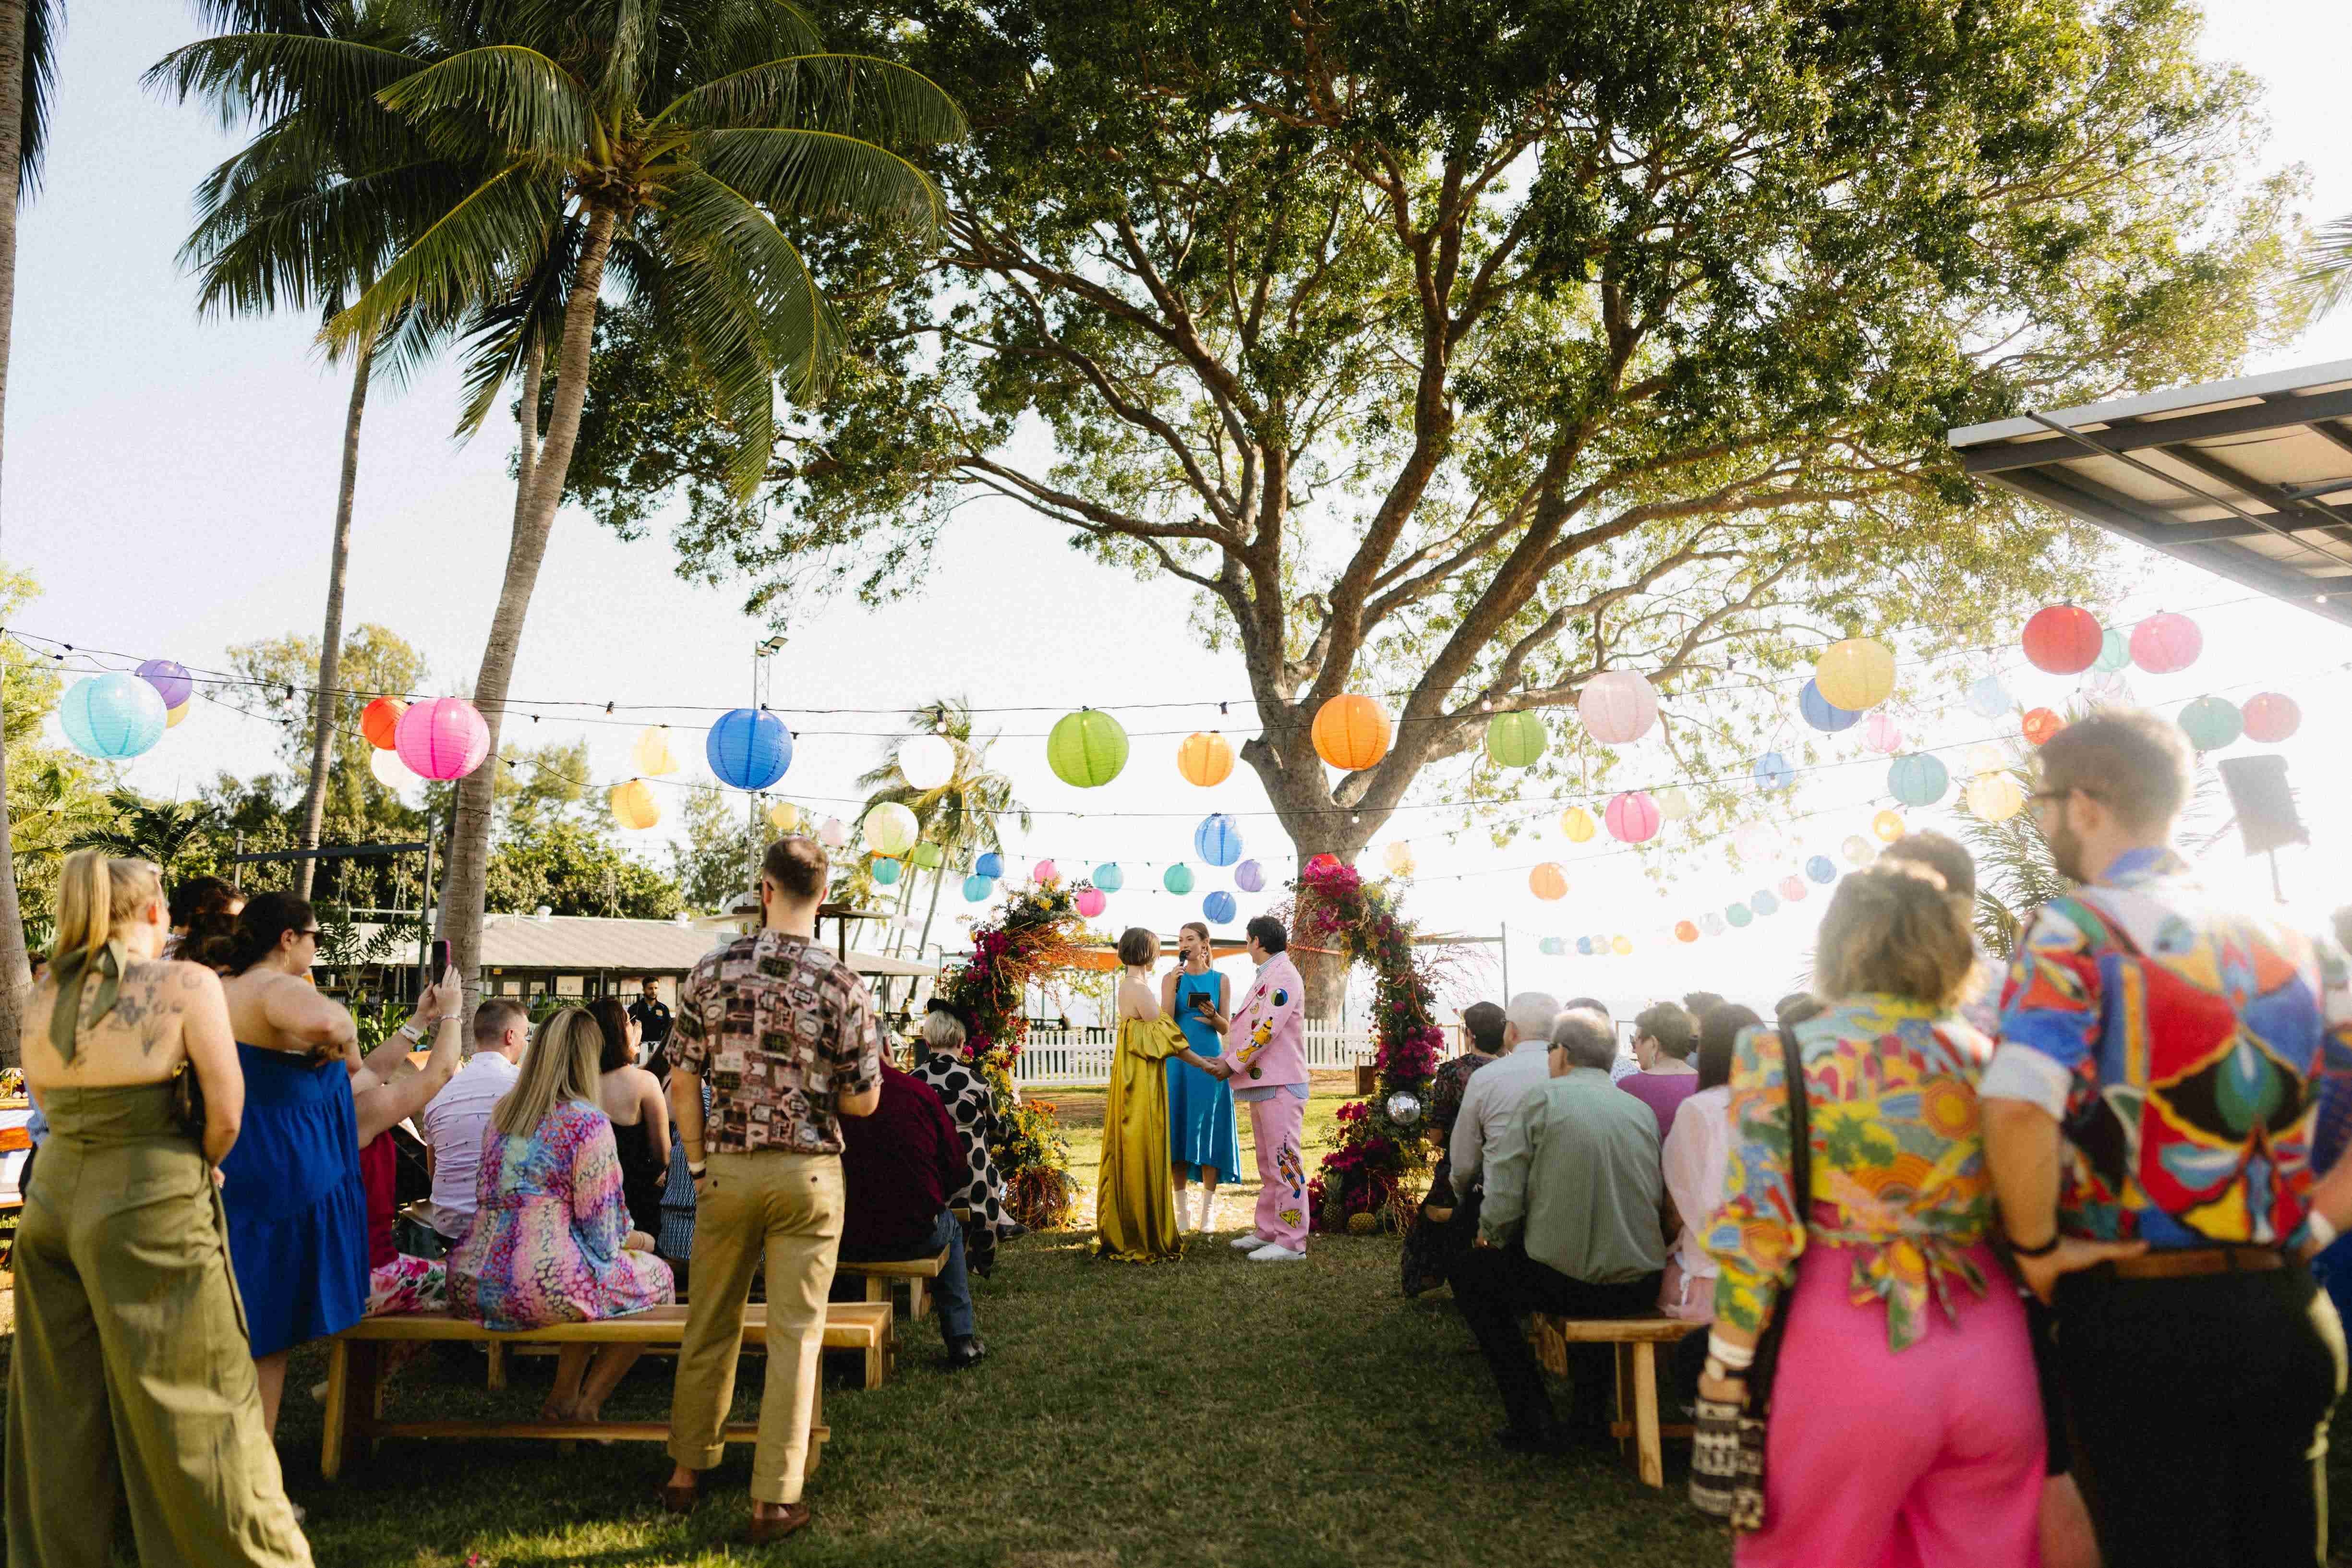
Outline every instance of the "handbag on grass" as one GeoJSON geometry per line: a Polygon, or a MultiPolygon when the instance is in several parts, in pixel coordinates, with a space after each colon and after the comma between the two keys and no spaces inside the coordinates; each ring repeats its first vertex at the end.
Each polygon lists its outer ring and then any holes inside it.
{"type": "MultiPolygon", "coordinates": [[[[1754,1531],[1765,1526],[1766,1440],[1774,1372],[1790,1306],[1786,1292],[1759,1340],[1744,1382],[1748,1394],[1744,1405],[1701,1399],[1696,1403],[1695,1446],[1689,1486],[1691,1502],[1701,1511],[1726,1521],[1735,1531],[1754,1531]]],[[[1810,1224],[1811,1202],[1809,1117],[1801,1052],[1792,1030],[1779,1030],[1784,1053],[1784,1083],[1788,1102],[1792,1220],[1801,1226],[1810,1224]]]]}

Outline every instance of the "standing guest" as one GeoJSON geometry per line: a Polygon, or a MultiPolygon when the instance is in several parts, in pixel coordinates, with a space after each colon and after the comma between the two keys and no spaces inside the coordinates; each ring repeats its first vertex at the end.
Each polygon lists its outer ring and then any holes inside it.
{"type": "Polygon", "coordinates": [[[1736,1408],[1759,1334],[1785,1312],[1769,1414],[1763,1528],[1738,1540],[1738,1565],[1906,1563],[1927,1568],[2006,1568],[2034,1563],[2044,1439],[2024,1312],[1991,1247],[1992,1194],[1980,1141],[1975,1085],[1991,1045],[1950,1010],[1974,961],[1969,935],[1936,873],[1911,863],[1880,861],[1843,879],[1820,928],[1817,974],[1827,1009],[1792,1029],[1802,1082],[1789,1084],[1783,1035],[1756,1028],[1742,1034],[1731,1075],[1732,1147],[1723,1204],[1706,1242],[1720,1270],[1701,1400],[1736,1408]],[[1809,1185],[1792,1194],[1792,1091],[1805,1099],[1809,1185]]]}
{"type": "MultiPolygon", "coordinates": [[[[652,1236],[629,1226],[610,1122],[597,1103],[604,1031],[583,1009],[565,1006],[540,1024],[512,1089],[497,1103],[480,1156],[478,1215],[466,1240],[447,1259],[448,1295],[452,1312],[496,1331],[517,1331],[629,1315],[674,1300],[670,1270],[652,1254],[652,1236]]],[[[566,1344],[561,1350],[554,1384],[540,1419],[558,1423],[593,1423],[604,1402],[646,1347],[640,1344],[566,1344]]]]}
{"type": "Polygon", "coordinates": [[[1956,1009],[1988,1038],[1998,1037],[2000,1000],[2007,971],[1974,931],[1978,877],[1973,858],[1963,846],[1943,834],[1924,831],[1906,834],[1883,848],[1878,858],[1902,860],[1927,866],[1943,879],[1961,921],[1971,930],[1976,963],[1956,1009]]]}
{"type": "Polygon", "coordinates": [[[2011,1245],[2026,1284],[2056,1309],[2058,1373],[2073,1441],[2073,1467],[2106,1561],[2118,1564],[2315,1564],[2326,1557],[2325,1458],[2329,1419],[2345,1378],[2341,1321],[2305,1270],[2288,1262],[2352,1225],[2352,1162],[2340,1161],[2315,1184],[2312,1142],[2352,1088],[2352,995],[2340,951],[2210,897],[2169,845],[2189,790],[2191,755],[2179,726],[2150,712],[2108,709],[2071,723],[2039,751],[2035,820],[2060,872],[2083,885],[2036,911],[2014,955],[2001,1011],[2002,1042],[1983,1083],[1989,1151],[2011,1245]]]}
{"type": "Polygon", "coordinates": [[[639,997],[628,1005],[628,1016],[637,1026],[642,1042],[648,1054],[646,1065],[651,1066],[653,1058],[662,1053],[673,1026],[672,1011],[659,1000],[655,978],[647,975],[642,981],[639,997]]]}
{"type": "Polygon", "coordinates": [[[36,950],[28,952],[27,956],[31,984],[37,984],[48,977],[50,965],[48,953],[36,950]]]}
{"type": "Polygon", "coordinates": [[[1260,1187],[1253,1229],[1233,1242],[1256,1262],[1297,1261],[1305,1258],[1308,1234],[1307,1189],[1301,1138],[1309,1089],[1304,1047],[1303,982],[1286,952],[1286,931],[1278,919],[1262,914],[1246,924],[1247,953],[1259,967],[1244,1002],[1230,1021],[1214,1012],[1205,1016],[1233,1041],[1228,1071],[1246,1078],[1246,1086],[1236,1089],[1235,1099],[1249,1105],[1260,1187]]]}
{"type": "Polygon", "coordinates": [[[826,1309],[843,1224],[842,1119],[870,1116],[879,1104],[883,1049],[871,994],[856,973],[814,938],[830,868],[826,853],[811,838],[795,835],[767,847],[757,889],[762,925],[705,955],[683,984],[669,1049],[671,1109],[698,1202],[692,1265],[695,1285],[677,1364],[669,1448],[676,1468],[661,1493],[666,1509],[685,1513],[696,1504],[699,1473],[719,1463],[740,1352],[743,1310],[754,1271],[765,1264],[768,1356],[751,1484],[752,1542],[778,1541],[805,1526],[812,1515],[802,1500],[826,1309]],[[708,1121],[701,1094],[707,1079],[712,1093],[708,1121]]]}
{"type": "Polygon", "coordinates": [[[1703,1027],[1706,1016],[1716,1008],[1725,1005],[1727,999],[1717,994],[1703,991],[1696,991],[1684,994],[1682,1005],[1690,1016],[1703,1027]]]}
{"type": "MultiPolygon", "coordinates": [[[[1232,1087],[1226,1079],[1202,1071],[1173,1057],[1166,1065],[1172,1173],[1179,1229],[1209,1230],[1215,1190],[1222,1176],[1238,1171],[1238,1130],[1232,1087]],[[1202,1187],[1197,1213],[1186,1223],[1187,1184],[1197,1173],[1202,1187]]],[[[1161,981],[1161,1014],[1176,1023],[1194,1055],[1213,1060],[1223,1053],[1223,1035],[1207,1021],[1228,1012],[1227,977],[1212,967],[1213,952],[1207,925],[1192,921],[1179,929],[1180,964],[1161,981]]]]}
{"type": "Polygon", "coordinates": [[[872,1115],[844,1125],[843,1169],[846,1208],[840,1248],[841,1259],[865,1263],[936,1258],[944,1250],[947,1258],[935,1281],[948,1371],[961,1371],[977,1363],[987,1352],[977,1333],[962,1230],[949,1207],[950,1194],[961,1190],[968,1169],[956,1128],[929,1086],[885,1061],[879,1106],[872,1115]]]}
{"type": "Polygon", "coordinates": [[[1123,932],[1117,951],[1125,971],[1116,996],[1118,1033],[1110,1086],[1106,1098],[1104,1142],[1097,1184],[1097,1254],[1129,1262],[1170,1261],[1181,1257],[1169,1159],[1168,1099],[1162,1060],[1178,1056],[1213,1075],[1231,1072],[1234,1058],[1204,1058],[1191,1050],[1174,1023],[1161,1015],[1150,972],[1160,952],[1157,935],[1139,926],[1123,932]]]}
{"type": "Polygon", "coordinates": [[[930,999],[918,1040],[919,1059],[912,1075],[931,1089],[957,1127],[967,1170],[960,1185],[950,1193],[949,1201],[964,1208],[970,1216],[965,1225],[966,1258],[969,1271],[984,1279],[992,1272],[997,1241],[1026,1234],[1026,1228],[1005,1211],[1003,1184],[992,1160],[992,1147],[1000,1133],[995,1092],[975,1065],[964,1059],[969,1027],[954,1005],[936,997],[930,999]]]}
{"type": "Polygon", "coordinates": [[[1634,1052],[1640,1070],[1617,1081],[1621,1089],[1644,1102],[1654,1112],[1662,1141],[1672,1125],[1675,1110],[1698,1087],[1696,1069],[1689,1058],[1697,1044],[1697,1027],[1694,1017],[1676,1003],[1662,1001],[1639,1014],[1635,1021],[1634,1052]]]}
{"type": "MultiPolygon", "coordinates": [[[[1534,1310],[1573,1317],[1625,1318],[1648,1314],[1658,1298],[1664,1251],[1659,1223],[1663,1192],[1655,1121],[1645,1107],[1616,1090],[1606,1075],[1616,1048],[1612,1036],[1589,1010],[1560,1013],[1547,1046],[1548,1077],[1519,1098],[1502,1131],[1488,1145],[1478,1242],[1459,1262],[1453,1280],[1456,1300],[1495,1376],[1508,1420],[1496,1439],[1512,1451],[1553,1451],[1562,1445],[1562,1435],[1518,1316],[1534,1310]]],[[[1575,1368],[1580,1410],[1588,1427],[1607,1415],[1589,1363],[1575,1368]]],[[[1607,1360],[1605,1346],[1579,1347],[1607,1360]]]]}
{"type": "Polygon", "coordinates": [[[495,1105],[514,1087],[530,1037],[526,1010],[512,999],[493,997],[479,1003],[470,1023],[475,1053],[425,1110],[419,1121],[426,1142],[434,1229],[446,1247],[455,1247],[470,1231],[478,1205],[478,1181],[483,1142],[495,1105]]]}
{"type": "Polygon", "coordinates": [[[1424,1123],[1440,1156],[1415,1224],[1407,1234],[1402,1249],[1402,1289],[1408,1300],[1445,1282],[1459,1254],[1467,1248],[1475,1234],[1477,1197],[1457,1198],[1451,1179],[1450,1139],[1458,1119],[1464,1092],[1471,1075],[1500,1058],[1507,1027],[1505,1010],[1495,1003],[1480,1002],[1465,1008],[1462,1018],[1466,1048],[1439,1067],[1433,1079],[1424,1123]]]}
{"type": "Polygon", "coordinates": [[[624,1008],[616,998],[605,997],[590,1004],[588,1010],[604,1033],[599,1102],[612,1124],[623,1175],[624,1192],[633,1227],[654,1235],[660,1228],[660,1205],[667,1183],[671,1144],[665,1087],[654,1073],[636,1064],[641,1028],[633,1011],[624,1008]]]}
{"type": "Polygon", "coordinates": [[[1483,1176],[1485,1148],[1499,1133],[1523,1097],[1549,1078],[1550,1031],[1561,1009],[1550,994],[1528,991],[1509,999],[1501,1042],[1505,1053],[1490,1066],[1475,1072],[1465,1088],[1448,1145],[1449,1175],[1456,1199],[1468,1199],[1483,1176]]]}
{"type": "Polygon", "coordinates": [[[21,1564],[100,1564],[110,1561],[117,1509],[127,1499],[137,1559],[149,1563],[301,1565],[312,1561],[283,1489],[240,1316],[212,1170],[238,1140],[245,1095],[220,980],[198,964],[159,961],[169,915],[155,867],[85,849],[66,858],[57,898],[58,960],[26,998],[21,1038],[27,1089],[52,1121],[37,1179],[26,1192],[14,1253],[16,1323],[6,1414],[6,1558],[21,1564]],[[192,1070],[204,1096],[202,1130],[184,1128],[173,1110],[173,1077],[192,1070]]]}
{"type": "Polygon", "coordinates": [[[245,896],[221,878],[201,876],[182,880],[172,888],[170,895],[171,931],[164,957],[207,961],[204,951],[183,951],[208,937],[226,938],[233,929],[234,922],[247,902],[245,896]]]}
{"type": "Polygon", "coordinates": [[[1665,1315],[1696,1322],[1712,1322],[1717,1268],[1704,1242],[1722,1202],[1731,1137],[1729,1080],[1736,1038],[1743,1029],[1761,1026],[1761,1019],[1751,1008],[1720,1003],[1703,1016],[1698,1039],[1695,1091],[1677,1107],[1662,1147],[1663,1178],[1679,1220],[1679,1235],[1664,1273],[1658,1307],[1665,1315]]]}

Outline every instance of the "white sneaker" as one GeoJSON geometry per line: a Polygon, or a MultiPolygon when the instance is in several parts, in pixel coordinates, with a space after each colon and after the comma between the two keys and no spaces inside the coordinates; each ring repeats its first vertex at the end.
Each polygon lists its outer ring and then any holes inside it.
{"type": "Polygon", "coordinates": [[[1295,1250],[1277,1244],[1268,1243],[1248,1254],[1248,1260],[1260,1262],[1303,1261],[1307,1255],[1304,1250],[1295,1250]]]}
{"type": "Polygon", "coordinates": [[[1253,1251],[1270,1245],[1265,1238],[1252,1232],[1246,1232],[1235,1238],[1230,1244],[1234,1248],[1253,1251]]]}

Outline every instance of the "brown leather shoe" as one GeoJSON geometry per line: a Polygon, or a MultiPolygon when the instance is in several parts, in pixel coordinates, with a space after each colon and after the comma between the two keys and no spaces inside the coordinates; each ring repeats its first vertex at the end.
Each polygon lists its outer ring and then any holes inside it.
{"type": "Polygon", "coordinates": [[[659,1489],[660,1500],[665,1510],[672,1515],[685,1515],[694,1510],[698,1500],[698,1483],[690,1483],[681,1486],[666,1481],[659,1489]]]}
{"type": "Polygon", "coordinates": [[[782,1515],[763,1516],[755,1512],[750,1521],[749,1542],[756,1547],[779,1542],[796,1532],[810,1523],[812,1517],[811,1510],[804,1502],[783,1505],[785,1510],[782,1515]]]}

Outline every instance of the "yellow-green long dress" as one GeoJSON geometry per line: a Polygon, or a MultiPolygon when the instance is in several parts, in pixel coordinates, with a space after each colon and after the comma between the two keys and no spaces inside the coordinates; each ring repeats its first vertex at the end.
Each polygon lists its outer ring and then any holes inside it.
{"type": "Polygon", "coordinates": [[[1098,1254],[1125,1261],[1151,1262],[1179,1259],[1182,1252],[1174,1204],[1164,1061],[1187,1044],[1176,1025],[1164,1018],[1152,1020],[1121,1019],[1105,1110],[1104,1140],[1097,1190],[1098,1254]]]}

